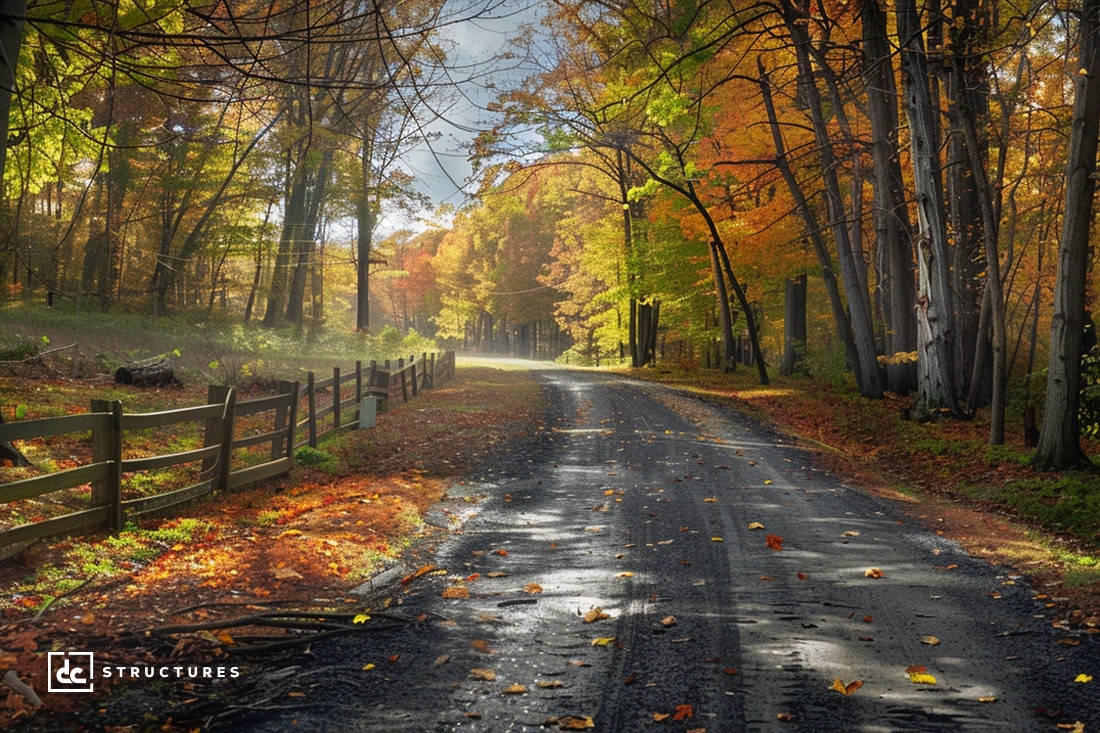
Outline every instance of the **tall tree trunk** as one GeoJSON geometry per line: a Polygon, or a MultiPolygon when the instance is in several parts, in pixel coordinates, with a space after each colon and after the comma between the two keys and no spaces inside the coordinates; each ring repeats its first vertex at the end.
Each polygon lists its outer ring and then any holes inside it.
{"type": "Polygon", "coordinates": [[[916,410],[929,412],[944,409],[961,416],[955,388],[953,352],[954,320],[950,270],[950,257],[943,203],[943,190],[938,159],[938,139],[923,38],[914,0],[897,0],[898,41],[902,51],[903,87],[912,148],[911,152],[919,226],[917,319],[918,337],[918,393],[916,410]]]}
{"type": "Polygon", "coordinates": [[[306,209],[306,216],[300,231],[300,237],[296,244],[296,257],[289,290],[286,317],[287,322],[299,327],[303,325],[305,306],[305,297],[308,274],[313,268],[322,209],[330,176],[330,171],[335,152],[330,148],[323,151],[319,166],[310,178],[311,184],[308,188],[308,201],[306,209]]]}
{"type": "Polygon", "coordinates": [[[835,325],[849,364],[856,375],[857,383],[861,382],[861,363],[852,333],[851,324],[841,296],[832,260],[822,234],[822,229],[790,165],[771,91],[770,82],[762,62],[758,57],[759,82],[776,152],[775,162],[789,190],[806,227],[806,235],[810,240],[821,267],[823,280],[835,325]]]}
{"type": "Polygon", "coordinates": [[[1046,401],[1039,444],[1032,464],[1043,470],[1059,470],[1074,467],[1087,460],[1081,448],[1079,419],[1080,373],[1085,317],[1085,305],[1092,210],[1095,188],[1097,145],[1100,132],[1100,0],[1082,0],[1078,72],[1072,75],[1075,92],[1066,175],[1066,196],[1062,235],[1060,240],[1051,329],[1046,401]]]}
{"type": "Polygon", "coordinates": [[[837,172],[838,162],[834,156],[822,99],[816,83],[811,56],[811,42],[807,27],[810,17],[807,0],[781,0],[786,30],[793,42],[798,68],[799,89],[811,119],[819,156],[830,228],[834,236],[848,308],[850,325],[859,367],[856,373],[861,394],[870,398],[881,398],[883,393],[874,335],[874,328],[868,292],[862,288],[860,275],[861,263],[857,264],[847,223],[848,217],[837,172]]]}
{"type": "Polygon", "coordinates": [[[5,169],[11,99],[15,86],[15,71],[22,42],[26,9],[26,0],[1,0],[0,5],[0,177],[5,169]]]}
{"type": "Polygon", "coordinates": [[[876,234],[877,276],[883,323],[883,345],[887,360],[887,389],[904,396],[915,384],[913,364],[901,355],[916,351],[916,323],[911,312],[915,301],[912,233],[901,168],[898,140],[899,119],[896,88],[887,33],[887,17],[878,0],[863,0],[861,8],[864,63],[863,75],[872,135],[872,160],[874,180],[874,203],[872,214],[876,234]]]}

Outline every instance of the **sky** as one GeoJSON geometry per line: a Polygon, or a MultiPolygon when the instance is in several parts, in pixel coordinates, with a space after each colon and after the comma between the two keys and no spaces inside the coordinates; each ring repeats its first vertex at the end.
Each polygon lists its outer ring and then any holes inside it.
{"type": "MultiPolygon", "coordinates": [[[[521,78],[529,72],[510,63],[497,61],[494,57],[503,52],[522,24],[536,22],[539,14],[546,4],[545,0],[498,0],[498,4],[487,17],[474,21],[466,21],[445,27],[441,35],[454,46],[449,54],[448,73],[458,83],[449,98],[437,105],[438,119],[427,120],[424,129],[439,136],[435,141],[415,147],[404,159],[405,167],[419,180],[421,191],[427,194],[435,205],[444,204],[460,207],[466,199],[467,180],[470,175],[469,151],[478,131],[492,124],[484,108],[511,79],[521,78]]],[[[392,231],[402,227],[423,228],[424,222],[412,222],[390,214],[382,223],[382,229],[392,231]]]]}

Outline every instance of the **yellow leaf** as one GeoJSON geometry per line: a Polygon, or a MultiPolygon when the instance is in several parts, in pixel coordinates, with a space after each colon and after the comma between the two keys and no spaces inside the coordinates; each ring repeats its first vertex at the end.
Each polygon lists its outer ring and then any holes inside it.
{"type": "Polygon", "coordinates": [[[629,578],[634,576],[633,572],[627,571],[616,573],[615,578],[629,578]]]}
{"type": "Polygon", "coordinates": [[[922,637],[921,642],[924,644],[934,646],[940,644],[940,640],[936,637],[931,635],[927,635],[922,637]]]}
{"type": "Polygon", "coordinates": [[[526,687],[520,684],[513,684],[503,690],[501,694],[510,695],[515,695],[526,694],[528,691],[526,687]]]}
{"type": "Polygon", "coordinates": [[[836,678],[829,689],[839,692],[845,696],[849,696],[862,687],[864,683],[862,680],[855,680],[845,685],[840,678],[836,678]]]}
{"type": "Polygon", "coordinates": [[[765,525],[759,522],[755,521],[749,524],[748,527],[749,530],[760,530],[765,528],[765,525]]]}
{"type": "Polygon", "coordinates": [[[978,698],[979,703],[992,703],[997,701],[997,698],[994,696],[986,696],[978,698]]]}
{"type": "Polygon", "coordinates": [[[583,730],[590,729],[595,727],[593,718],[589,715],[582,718],[578,717],[566,717],[559,720],[559,728],[566,730],[583,730]]]}
{"type": "Polygon", "coordinates": [[[362,667],[362,670],[367,671],[371,670],[375,668],[375,664],[371,663],[368,663],[362,667]]]}
{"type": "Polygon", "coordinates": [[[718,501],[717,497],[708,497],[704,499],[704,503],[715,503],[718,501]]]}
{"type": "Polygon", "coordinates": [[[592,646],[607,646],[615,641],[615,637],[601,637],[593,640],[591,643],[592,646]]]}
{"type": "Polygon", "coordinates": [[[715,537],[711,537],[711,541],[714,542],[724,542],[723,538],[718,536],[713,536],[715,537]]]}
{"type": "Polygon", "coordinates": [[[353,624],[362,624],[370,620],[371,617],[365,613],[361,613],[354,616],[353,620],[353,624]]]}
{"type": "Polygon", "coordinates": [[[774,482],[770,479],[765,479],[764,482],[765,485],[770,485],[774,482]]]}
{"type": "Polygon", "coordinates": [[[1078,675],[1074,680],[1075,683],[1088,683],[1092,681],[1093,677],[1090,675],[1083,673],[1078,675]]]}
{"type": "Polygon", "coordinates": [[[937,685],[937,680],[933,675],[926,673],[915,673],[908,676],[911,683],[918,684],[937,685]]]}
{"type": "Polygon", "coordinates": [[[884,577],[884,572],[878,568],[873,567],[869,568],[865,571],[865,577],[874,579],[878,579],[884,577]]]}
{"type": "Polygon", "coordinates": [[[524,592],[530,594],[538,594],[543,592],[542,586],[536,583],[530,583],[524,587],[524,592]]]}

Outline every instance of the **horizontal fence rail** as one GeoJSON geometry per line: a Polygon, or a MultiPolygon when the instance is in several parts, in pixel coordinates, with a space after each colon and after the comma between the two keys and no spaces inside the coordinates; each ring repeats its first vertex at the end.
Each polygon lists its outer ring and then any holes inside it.
{"type": "Polygon", "coordinates": [[[296,450],[306,445],[316,448],[319,437],[332,432],[371,426],[363,423],[361,411],[369,406],[372,416],[390,400],[408,401],[422,390],[451,379],[455,372],[455,353],[451,351],[378,364],[372,360],[365,369],[360,361],[347,374],[334,367],[332,376],[319,381],[311,371],[304,381],[280,381],[276,395],[238,402],[233,387],[209,386],[207,404],[152,413],[124,413],[121,401],[92,400],[89,413],[0,424],[0,444],[59,436],[91,436],[92,459],[83,465],[31,477],[0,483],[0,503],[34,499],[53,493],[91,487],[86,507],[58,516],[0,530],[0,559],[9,557],[37,539],[107,529],[120,530],[128,519],[155,512],[161,512],[216,491],[236,489],[290,472],[296,450]],[[160,455],[130,457],[128,434],[188,425],[201,426],[196,433],[201,446],[160,455]],[[123,498],[123,478],[139,473],[189,468],[198,481],[147,496],[123,498]]]}

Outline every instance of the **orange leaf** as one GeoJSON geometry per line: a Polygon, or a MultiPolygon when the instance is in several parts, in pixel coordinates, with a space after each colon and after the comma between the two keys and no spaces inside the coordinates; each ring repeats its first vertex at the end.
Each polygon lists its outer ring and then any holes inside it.
{"type": "Polygon", "coordinates": [[[693,706],[689,704],[682,704],[676,706],[675,712],[672,717],[673,722],[681,720],[690,719],[693,717],[693,706]]]}
{"type": "Polygon", "coordinates": [[[865,577],[874,579],[878,579],[884,577],[884,573],[881,569],[874,567],[865,570],[865,577]]]}
{"type": "Polygon", "coordinates": [[[524,587],[524,592],[530,594],[538,594],[543,592],[542,586],[536,583],[531,583],[524,587]]]}
{"type": "Polygon", "coordinates": [[[862,680],[855,680],[845,685],[840,678],[836,678],[833,683],[830,689],[841,693],[846,696],[850,696],[857,690],[861,688],[864,684],[862,680]]]}
{"type": "Polygon", "coordinates": [[[465,586],[457,585],[459,586],[451,586],[447,588],[441,593],[441,597],[449,599],[467,598],[471,597],[469,591],[465,586]]]}
{"type": "Polygon", "coordinates": [[[653,713],[653,720],[656,722],[661,722],[668,719],[671,715],[667,713],[653,713]]]}
{"type": "Polygon", "coordinates": [[[781,536],[770,534],[766,534],[766,546],[778,552],[782,551],[783,538],[781,536]]]}

